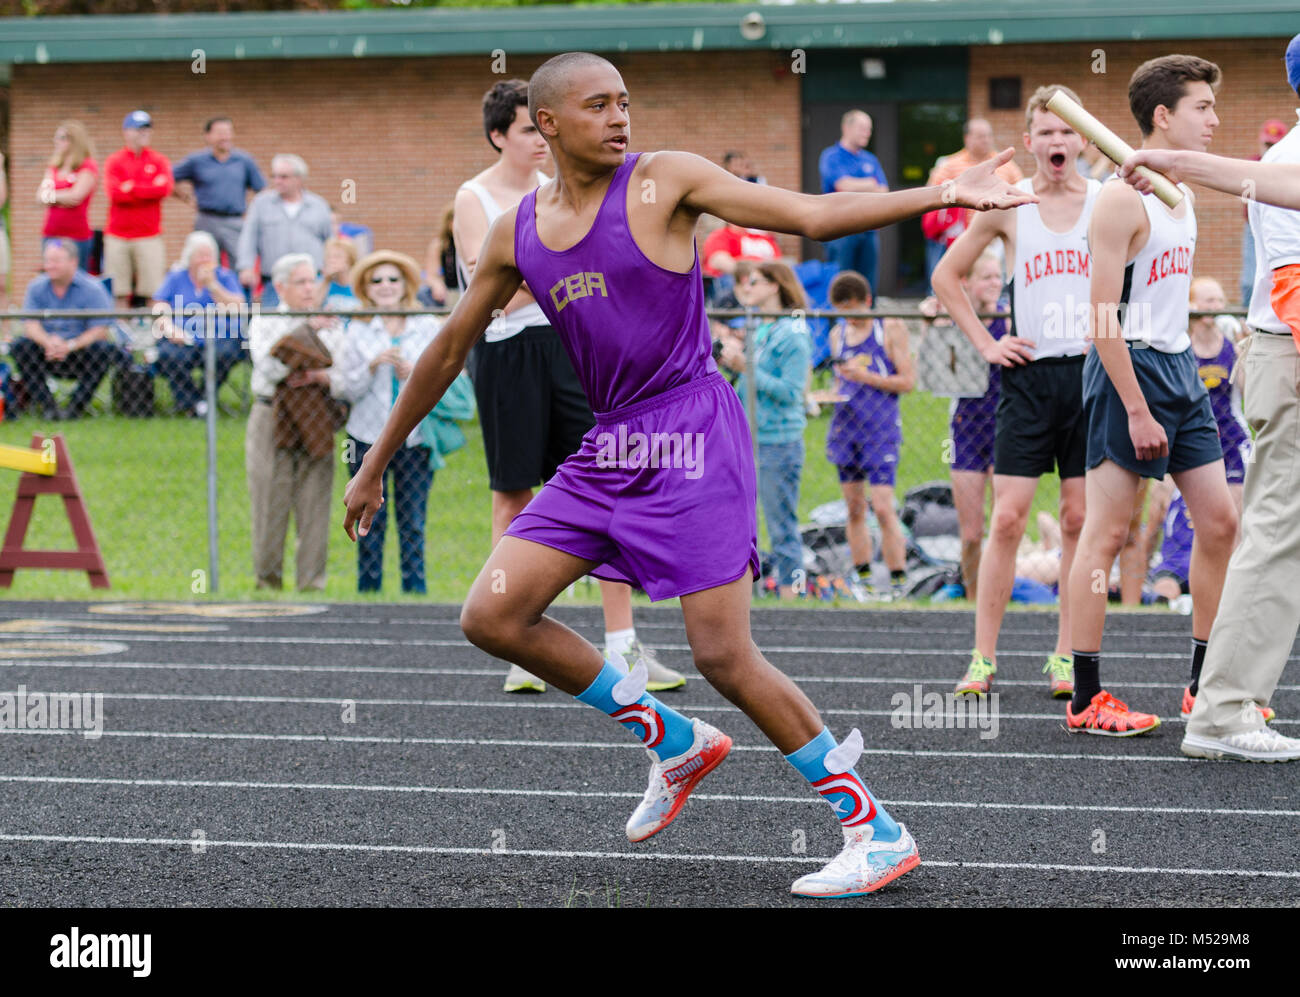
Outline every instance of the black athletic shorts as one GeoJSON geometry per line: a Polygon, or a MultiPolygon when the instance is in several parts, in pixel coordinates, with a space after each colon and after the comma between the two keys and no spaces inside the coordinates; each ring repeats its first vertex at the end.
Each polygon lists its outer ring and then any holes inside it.
{"type": "Polygon", "coordinates": [[[490,488],[494,491],[518,491],[533,488],[547,481],[565,459],[577,451],[585,434],[595,426],[595,420],[584,391],[557,333],[549,326],[529,326],[510,338],[495,342],[479,341],[471,352],[467,368],[473,382],[484,441],[490,488]]]}
{"type": "Polygon", "coordinates": [[[1061,479],[1084,476],[1087,438],[1082,399],[1082,375],[1084,356],[1041,358],[1020,366],[1004,367],[1001,372],[1001,387],[996,416],[994,455],[994,474],[1030,477],[1038,477],[1057,470],[1061,479]]]}
{"type": "Polygon", "coordinates": [[[1152,415],[1165,431],[1170,449],[1166,457],[1144,461],[1137,459],[1130,434],[1126,409],[1095,351],[1091,352],[1084,367],[1084,400],[1088,423],[1087,466],[1092,469],[1107,459],[1141,476],[1155,479],[1222,460],[1223,452],[1209,396],[1199,374],[1196,360],[1190,347],[1182,353],[1167,353],[1151,348],[1129,349],[1135,376],[1152,415]]]}

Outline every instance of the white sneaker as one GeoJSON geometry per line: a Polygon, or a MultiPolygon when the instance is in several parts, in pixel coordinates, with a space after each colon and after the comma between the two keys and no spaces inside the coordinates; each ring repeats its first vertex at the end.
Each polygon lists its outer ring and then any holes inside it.
{"type": "Polygon", "coordinates": [[[512,665],[507,674],[504,685],[504,691],[508,693],[527,692],[543,693],[546,689],[546,683],[517,665],[512,665]]]}
{"type": "Polygon", "coordinates": [[[902,832],[898,840],[891,843],[873,842],[874,828],[869,823],[859,828],[844,828],[845,846],[841,853],[822,870],[800,878],[791,886],[791,894],[819,898],[838,898],[864,895],[879,889],[918,866],[921,862],[916,844],[904,825],[899,825],[902,832]]]}
{"type": "Polygon", "coordinates": [[[1275,762],[1300,760],[1300,739],[1286,738],[1270,728],[1266,727],[1216,738],[1188,733],[1184,735],[1181,747],[1183,754],[1193,757],[1218,760],[1231,759],[1260,762],[1275,762]]]}
{"type": "Polygon", "coordinates": [[[645,840],[667,827],[676,816],[697,784],[726,758],[733,741],[719,730],[697,719],[693,719],[694,741],[686,752],[660,762],[648,751],[652,764],[648,787],[642,801],[628,820],[626,830],[629,841],[638,842],[645,840]]]}
{"type": "Polygon", "coordinates": [[[622,657],[630,672],[639,660],[645,663],[648,675],[645,690],[652,692],[659,692],[679,688],[685,685],[687,679],[683,674],[665,666],[658,660],[654,650],[643,645],[640,640],[636,638],[622,657]]]}

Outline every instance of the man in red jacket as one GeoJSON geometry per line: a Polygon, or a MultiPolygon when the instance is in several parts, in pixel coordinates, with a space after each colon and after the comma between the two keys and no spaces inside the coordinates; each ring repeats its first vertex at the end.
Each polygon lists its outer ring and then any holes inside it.
{"type": "Polygon", "coordinates": [[[113,294],[120,308],[128,306],[133,288],[136,295],[151,298],[161,283],[166,270],[161,232],[161,202],[173,191],[174,183],[170,162],[167,158],[149,147],[152,134],[152,120],[147,112],[136,110],[127,115],[123,123],[124,148],[108,157],[104,169],[110,204],[104,239],[104,274],[112,278],[113,294]]]}

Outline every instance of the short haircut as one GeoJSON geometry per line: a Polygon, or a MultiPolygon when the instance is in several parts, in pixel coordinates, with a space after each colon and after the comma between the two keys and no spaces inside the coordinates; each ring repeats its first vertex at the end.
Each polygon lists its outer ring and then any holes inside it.
{"type": "Polygon", "coordinates": [[[615,68],[609,61],[595,54],[586,52],[569,52],[552,57],[534,72],[528,84],[528,106],[530,118],[536,127],[538,123],[537,111],[542,107],[554,108],[564,95],[568,86],[568,74],[577,68],[600,64],[615,68]]]}
{"type": "Polygon", "coordinates": [[[851,120],[860,115],[871,121],[870,115],[866,112],[859,109],[853,109],[844,113],[841,118],[841,127],[842,131],[848,125],[851,120]]]}
{"type": "Polygon", "coordinates": [[[973,127],[977,123],[981,123],[987,126],[992,130],[992,127],[990,123],[987,119],[978,117],[967,120],[963,126],[963,135],[969,134],[973,127]]]}
{"type": "Polygon", "coordinates": [[[305,253],[288,253],[276,260],[272,268],[272,282],[276,285],[285,284],[296,269],[303,265],[310,266],[315,274],[316,265],[312,257],[305,253]]]}
{"type": "Polygon", "coordinates": [[[294,154],[281,153],[273,156],[271,162],[271,169],[274,173],[277,162],[286,164],[294,174],[300,178],[305,179],[308,175],[307,163],[301,157],[294,154]]]}
{"type": "Polygon", "coordinates": [[[1144,138],[1150,136],[1154,129],[1154,110],[1163,105],[1172,111],[1186,92],[1186,84],[1193,82],[1206,82],[1216,93],[1221,81],[1221,71],[1216,64],[1194,56],[1176,54],[1149,60],[1135,70],[1130,80],[1128,93],[1130,108],[1144,138]]]}
{"type": "Polygon", "coordinates": [[[491,135],[494,130],[505,135],[515,120],[517,106],[528,106],[529,83],[521,79],[516,78],[498,82],[483,96],[482,109],[484,132],[490,145],[498,154],[502,151],[492,140],[491,135]]]}
{"type": "Polygon", "coordinates": [[[196,230],[189,233],[185,240],[179,259],[180,266],[184,269],[188,269],[193,253],[200,248],[208,248],[212,254],[215,262],[219,263],[219,249],[216,240],[210,233],[200,230],[196,230]]]}
{"type": "Polygon", "coordinates": [[[230,117],[222,116],[217,116],[207,120],[203,128],[204,134],[209,134],[214,126],[219,123],[228,123],[233,127],[233,121],[230,117]]]}
{"type": "Polygon", "coordinates": [[[857,301],[869,301],[872,297],[869,283],[863,275],[855,271],[845,270],[837,274],[832,281],[829,291],[829,297],[832,304],[837,305],[848,302],[857,301]]]}
{"type": "Polygon", "coordinates": [[[48,248],[53,246],[61,250],[74,260],[79,260],[79,251],[75,242],[69,238],[58,236],[44,238],[42,246],[42,256],[48,248]]]}
{"type": "Polygon", "coordinates": [[[1039,110],[1051,113],[1047,107],[1048,101],[1059,91],[1076,103],[1083,104],[1077,94],[1069,88],[1061,85],[1049,85],[1039,87],[1030,97],[1026,106],[1025,117],[1025,131],[1028,133],[1032,131],[1033,114],[1039,110]]]}

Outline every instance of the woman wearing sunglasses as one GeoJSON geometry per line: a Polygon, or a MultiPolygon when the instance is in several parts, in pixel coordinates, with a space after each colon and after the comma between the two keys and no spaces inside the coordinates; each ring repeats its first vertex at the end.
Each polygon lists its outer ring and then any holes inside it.
{"type": "MultiPolygon", "coordinates": [[[[358,315],[351,323],[342,358],[342,371],[346,395],[353,404],[347,424],[349,469],[355,475],[365,455],[379,435],[420,354],[435,336],[441,323],[432,315],[358,315]]],[[[391,476],[398,530],[402,589],[406,593],[425,593],[424,539],[428,496],[433,478],[430,450],[417,426],[391,461],[384,478],[384,503],[374,517],[369,532],[358,539],[358,590],[378,592],[382,586],[383,551],[391,476]]],[[[360,313],[367,309],[398,310],[417,307],[417,295],[420,287],[419,266],[413,258],[398,252],[376,251],[362,258],[352,270],[352,284],[360,313]]]]}

